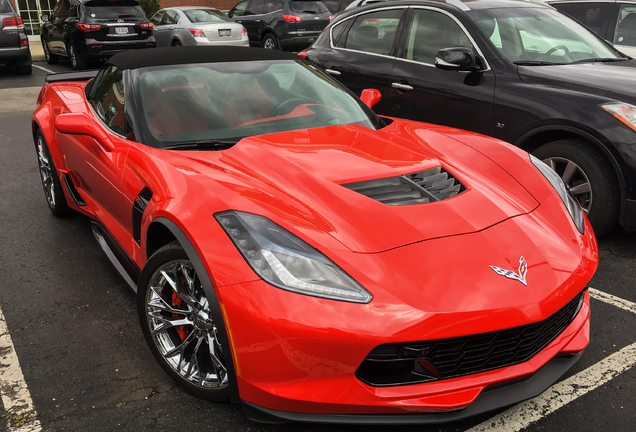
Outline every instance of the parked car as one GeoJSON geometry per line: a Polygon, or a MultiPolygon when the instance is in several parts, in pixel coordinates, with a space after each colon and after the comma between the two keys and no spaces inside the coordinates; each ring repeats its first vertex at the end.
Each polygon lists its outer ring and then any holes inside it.
{"type": "Polygon", "coordinates": [[[32,71],[32,60],[29,47],[29,44],[22,18],[16,13],[10,0],[0,0],[0,21],[1,25],[0,32],[0,62],[17,68],[18,73],[23,74],[30,74],[32,71]]]}
{"type": "Polygon", "coordinates": [[[330,12],[320,0],[242,0],[228,12],[228,16],[235,21],[240,23],[246,28],[251,46],[262,47],[267,49],[296,50],[308,47],[328,24],[331,16],[330,12]]]}
{"type": "Polygon", "coordinates": [[[369,107],[378,97],[377,91],[364,92],[363,102],[322,71],[292,54],[255,48],[221,47],[181,47],[121,53],[110,58],[100,71],[48,75],[32,118],[33,135],[45,198],[54,216],[76,211],[91,218],[96,239],[136,294],[140,324],[153,356],[176,382],[204,399],[240,401],[251,418],[267,421],[434,423],[456,420],[506,406],[540,394],[577,361],[589,341],[590,299],[586,288],[598,265],[598,248],[589,222],[558,176],[544,163],[511,145],[473,133],[406,120],[379,118],[369,107]]]}
{"type": "Polygon", "coordinates": [[[42,15],[41,41],[46,61],[51,64],[57,63],[60,57],[67,57],[74,69],[86,69],[92,61],[102,60],[118,52],[131,49],[155,48],[155,40],[153,34],[153,26],[136,0],[59,0],[55,6],[50,17],[46,14],[42,15]]]}
{"type": "Polygon", "coordinates": [[[628,59],[605,41],[570,18],[548,6],[529,2],[472,0],[454,2],[414,0],[375,4],[346,12],[336,17],[311,47],[300,54],[326,70],[358,95],[365,88],[376,88],[382,93],[382,100],[376,107],[377,113],[456,127],[489,135],[510,142],[539,157],[555,169],[586,212],[597,234],[604,235],[618,222],[627,229],[636,230],[636,139],[636,61],[628,59]]]}
{"type": "Polygon", "coordinates": [[[636,57],[636,1],[606,0],[548,0],[546,3],[574,18],[602,37],[611,42],[622,52],[632,57],[636,57]]]}
{"type": "Polygon", "coordinates": [[[209,7],[186,6],[162,9],[155,13],[150,20],[154,25],[154,35],[158,46],[171,46],[218,45],[249,46],[249,41],[246,29],[240,24],[233,21],[220,11],[209,7]]]}

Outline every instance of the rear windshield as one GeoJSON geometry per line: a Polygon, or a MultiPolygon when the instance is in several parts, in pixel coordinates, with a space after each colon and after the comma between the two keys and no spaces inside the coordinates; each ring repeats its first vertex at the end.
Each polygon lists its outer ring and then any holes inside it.
{"type": "Polygon", "coordinates": [[[183,11],[188,18],[192,23],[202,23],[225,22],[231,22],[233,21],[220,11],[212,9],[189,9],[183,11]]]}
{"type": "Polygon", "coordinates": [[[6,13],[13,12],[13,11],[9,2],[9,0],[0,0],[0,13],[6,13]]]}
{"type": "Polygon", "coordinates": [[[95,19],[118,19],[133,18],[146,19],[142,9],[138,6],[128,6],[110,5],[108,6],[86,6],[84,8],[86,16],[95,19]]]}
{"type": "Polygon", "coordinates": [[[324,4],[320,1],[293,0],[289,2],[290,7],[290,11],[298,13],[313,13],[315,14],[326,13],[329,11],[324,4]]]}

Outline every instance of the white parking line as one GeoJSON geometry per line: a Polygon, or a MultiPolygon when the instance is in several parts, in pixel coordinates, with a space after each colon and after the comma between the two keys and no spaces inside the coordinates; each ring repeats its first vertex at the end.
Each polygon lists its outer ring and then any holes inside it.
{"type": "MultiPolygon", "coordinates": [[[[597,388],[636,365],[636,342],[635,342],[571,377],[554,385],[539,396],[516,405],[502,413],[464,432],[518,432],[592,390],[597,388]]],[[[636,304],[600,291],[590,288],[590,295],[596,299],[636,314],[636,304]]]]}
{"type": "Polygon", "coordinates": [[[590,288],[589,290],[590,296],[597,300],[599,300],[614,306],[636,314],[636,303],[631,302],[615,296],[590,288]]]}
{"type": "Polygon", "coordinates": [[[2,398],[2,402],[5,410],[8,414],[7,425],[8,430],[14,432],[40,432],[42,429],[39,420],[37,420],[30,393],[25,382],[6,322],[1,309],[0,310],[0,392],[2,398]]]}
{"type": "Polygon", "coordinates": [[[32,66],[39,69],[43,70],[49,73],[55,73],[55,72],[49,69],[42,67],[38,65],[33,64],[32,66]]]}

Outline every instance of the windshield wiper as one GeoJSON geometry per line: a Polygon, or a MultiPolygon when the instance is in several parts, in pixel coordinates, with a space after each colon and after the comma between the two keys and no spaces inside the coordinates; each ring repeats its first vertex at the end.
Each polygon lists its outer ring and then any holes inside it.
{"type": "Polygon", "coordinates": [[[573,62],[572,64],[578,63],[595,62],[611,62],[626,61],[630,58],[624,57],[620,58],[596,58],[584,59],[577,61],[573,62]]]}
{"type": "Polygon", "coordinates": [[[208,149],[221,150],[230,148],[238,142],[238,140],[200,140],[196,141],[187,141],[179,142],[169,146],[162,148],[168,150],[197,150],[208,149]]]}
{"type": "Polygon", "coordinates": [[[517,65],[530,66],[555,65],[562,65],[565,63],[561,63],[542,61],[529,61],[521,60],[519,61],[513,61],[513,64],[517,65]]]}

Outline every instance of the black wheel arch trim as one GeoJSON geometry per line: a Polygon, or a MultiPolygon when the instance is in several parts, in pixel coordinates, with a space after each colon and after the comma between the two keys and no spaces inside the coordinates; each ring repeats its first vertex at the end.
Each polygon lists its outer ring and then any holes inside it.
{"type": "Polygon", "coordinates": [[[530,152],[535,149],[528,147],[528,142],[538,135],[545,132],[565,132],[579,137],[589,142],[607,158],[614,172],[619,188],[619,203],[620,207],[619,216],[619,222],[623,225],[625,221],[627,192],[622,166],[618,159],[616,154],[609,148],[610,144],[605,144],[604,141],[609,142],[602,137],[600,138],[591,133],[576,127],[572,126],[557,124],[551,124],[538,127],[528,131],[521,135],[514,143],[514,145],[526,151],[530,152]]]}
{"type": "Polygon", "coordinates": [[[242,400],[243,410],[247,417],[253,420],[266,423],[301,422],[336,424],[353,424],[404,425],[435,424],[452,422],[510,406],[539,395],[552,385],[576,363],[582,357],[582,352],[573,356],[553,358],[537,372],[525,380],[483,391],[470,405],[463,409],[455,411],[436,413],[399,414],[330,414],[287,412],[265,408],[242,400]]]}
{"type": "MultiPolygon", "coordinates": [[[[209,275],[193,244],[185,233],[172,221],[164,217],[158,217],[151,222],[161,224],[170,231],[183,248],[194,267],[200,280],[208,299],[213,299],[216,301],[210,301],[214,321],[218,325],[222,327],[220,338],[224,346],[232,350],[219,301],[215,290],[209,275]]],[[[233,360],[236,353],[231,352],[232,356],[225,366],[231,373],[228,374],[230,395],[230,402],[237,403],[240,401],[239,396],[237,379],[233,360]]]]}

